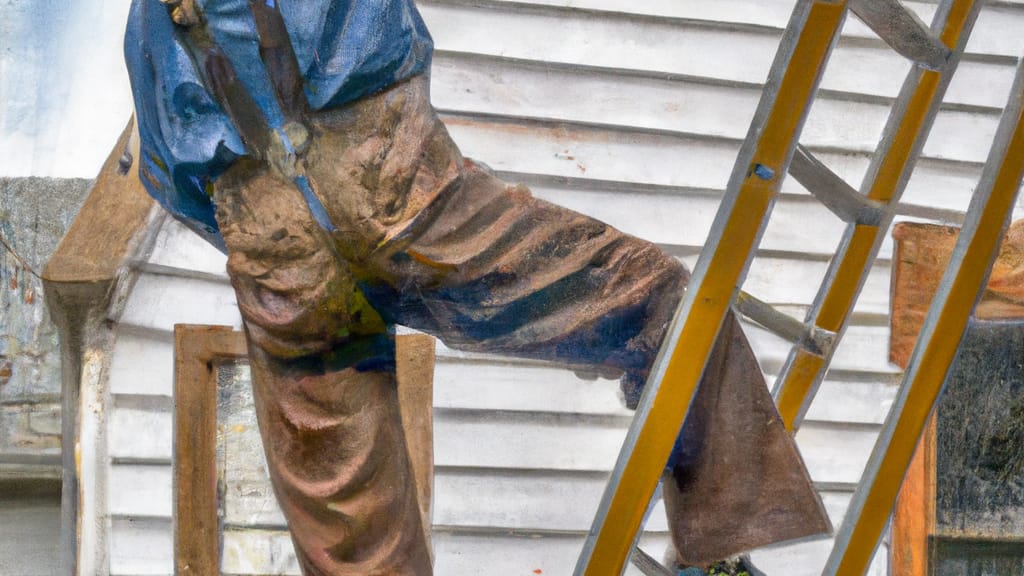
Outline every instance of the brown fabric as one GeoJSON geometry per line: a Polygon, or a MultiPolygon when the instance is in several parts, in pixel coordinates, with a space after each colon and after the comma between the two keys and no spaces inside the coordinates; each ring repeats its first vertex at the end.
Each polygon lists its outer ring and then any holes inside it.
{"type": "Polygon", "coordinates": [[[430,557],[426,545],[412,472],[405,445],[398,405],[394,371],[349,368],[336,371],[298,371],[278,364],[257,347],[249,347],[258,418],[275,494],[286,516],[303,573],[309,576],[381,576],[430,574],[430,557]]]}
{"type": "Polygon", "coordinates": [[[663,492],[673,540],[681,563],[701,566],[759,546],[830,532],[831,526],[790,435],[786,430],[770,396],[757,362],[735,317],[731,313],[725,320],[683,430],[681,439],[688,457],[663,477],[663,492]]]}
{"type": "MultiPolygon", "coordinates": [[[[532,197],[523,186],[508,186],[472,162],[463,159],[430,106],[426,78],[418,78],[346,107],[313,116],[313,139],[303,168],[338,231],[332,237],[316,226],[299,193],[288,179],[259,164],[238,164],[219,180],[215,192],[218,220],[229,251],[229,269],[255,357],[254,376],[261,404],[260,417],[273,479],[306,574],[430,574],[404,444],[394,403],[391,325],[401,324],[429,332],[454,348],[557,361],[622,376],[629,403],[633,405],[689,275],[684,267],[657,247],[587,217],[532,197]]],[[[674,533],[687,532],[681,543],[699,550],[684,557],[712,561],[768,542],[795,537],[791,519],[802,518],[802,535],[822,530],[822,511],[788,435],[775,435],[771,422],[778,419],[745,338],[731,319],[693,413],[703,419],[699,475],[681,500],[667,497],[674,533]],[[695,523],[690,517],[707,509],[693,505],[706,497],[730,515],[695,523]],[[717,483],[735,465],[759,474],[738,473],[749,481],[717,483]],[[740,446],[744,461],[727,461],[740,446]]]]}

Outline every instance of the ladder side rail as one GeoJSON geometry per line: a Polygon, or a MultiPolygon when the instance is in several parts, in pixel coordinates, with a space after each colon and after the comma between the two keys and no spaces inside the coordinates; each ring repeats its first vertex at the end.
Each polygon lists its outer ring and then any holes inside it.
{"type": "Polygon", "coordinates": [[[833,354],[847,327],[849,316],[867,278],[867,272],[874,261],[898,209],[899,200],[908,182],[917,158],[926,141],[946,90],[959,63],[984,0],[943,0],[936,13],[932,28],[941,31],[942,42],[954,47],[946,68],[942,73],[914,66],[908,75],[888,120],[880,146],[876,151],[860,188],[866,199],[886,205],[877,225],[850,223],[846,230],[806,319],[808,326],[835,334],[833,348],[819,356],[794,347],[776,380],[773,391],[779,411],[788,429],[796,431],[816,394],[833,354]]]}
{"type": "Polygon", "coordinates": [[[726,192],[688,288],[661,347],[574,572],[576,576],[603,576],[622,572],[646,509],[689,407],[722,322],[748,269],[792,156],[799,133],[846,14],[846,0],[799,0],[778,51],[748,135],[741,149],[726,192]]]}
{"type": "Polygon", "coordinates": [[[941,393],[967,324],[986,283],[1001,239],[1010,221],[1024,174],[1024,64],[1022,60],[978,186],[972,199],[964,226],[925,321],[900,388],[848,510],[824,573],[828,575],[861,575],[869,563],[887,522],[923,429],[941,393]]]}

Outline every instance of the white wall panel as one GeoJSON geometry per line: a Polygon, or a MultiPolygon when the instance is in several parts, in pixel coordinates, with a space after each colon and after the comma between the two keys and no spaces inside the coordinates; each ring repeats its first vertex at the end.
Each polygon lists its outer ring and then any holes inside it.
{"type": "MultiPolygon", "coordinates": [[[[432,89],[434,102],[464,154],[485,162],[509,180],[524,181],[540,197],[594,216],[657,243],[692,266],[706,237],[793,0],[420,0],[420,6],[437,44],[432,89]]],[[[456,352],[439,344],[435,384],[435,543],[438,575],[569,573],[631,415],[620,402],[616,381],[587,381],[551,364],[456,352]]],[[[221,254],[174,221],[166,222],[149,260],[139,263],[140,276],[123,315],[111,367],[111,568],[113,574],[170,574],[171,334],[175,322],[241,325],[221,254]]],[[[886,240],[832,369],[796,440],[834,521],[838,523],[893,398],[900,372],[887,361],[890,240],[886,240]]],[[[994,3],[985,12],[904,198],[903,215],[956,219],[970,199],[1013,73],[1015,57],[1024,51],[1024,1],[994,3]]],[[[851,16],[802,139],[830,167],[857,187],[908,65],[851,16]]],[[[800,318],[810,305],[843,226],[793,181],[787,181],[744,289],[800,318]]],[[[224,540],[224,574],[298,574],[293,553],[275,504],[246,470],[232,481],[250,487],[229,511],[232,523],[261,525],[259,529],[231,528],[224,540]]],[[[755,551],[754,560],[770,574],[817,575],[832,544],[827,539],[755,551]]],[[[786,343],[750,323],[745,326],[770,382],[789,352],[786,343]]],[[[644,546],[659,558],[668,545],[663,519],[655,519],[644,546]]],[[[60,138],[51,138],[11,157],[37,166],[60,138]]],[[[1,151],[24,144],[25,133],[2,123],[1,151]]],[[[89,120],[120,130],[124,119],[110,110],[89,120]]],[[[906,2],[908,6],[929,19],[935,2],[906,2]]],[[[886,573],[884,547],[870,573],[886,573]]],[[[77,162],[64,168],[93,175],[77,162]]]]}

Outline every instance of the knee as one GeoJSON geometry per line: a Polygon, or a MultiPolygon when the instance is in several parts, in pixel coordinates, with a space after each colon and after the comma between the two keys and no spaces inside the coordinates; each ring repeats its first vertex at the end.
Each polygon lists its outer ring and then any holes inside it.
{"type": "Polygon", "coordinates": [[[289,182],[259,170],[245,178],[229,178],[219,185],[216,193],[218,222],[229,253],[227,270],[236,293],[238,305],[253,343],[275,357],[291,358],[329,350],[355,335],[386,332],[386,325],[365,299],[344,263],[337,258],[326,235],[313,220],[299,193],[289,182]]]}

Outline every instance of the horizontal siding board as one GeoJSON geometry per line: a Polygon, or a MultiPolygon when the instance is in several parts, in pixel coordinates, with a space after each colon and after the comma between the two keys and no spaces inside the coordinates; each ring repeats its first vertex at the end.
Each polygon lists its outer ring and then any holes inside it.
{"type": "MultiPolygon", "coordinates": [[[[440,411],[435,416],[435,464],[440,467],[582,471],[609,471],[614,464],[629,422],[626,418],[588,417],[572,414],[540,413],[440,411]]],[[[809,421],[799,432],[797,439],[813,479],[822,483],[856,483],[878,432],[876,427],[836,425],[809,421]]],[[[134,408],[115,408],[111,417],[111,457],[119,463],[171,463],[171,415],[169,411],[149,410],[134,408]]]]}
{"type": "MultiPolygon", "coordinates": [[[[763,84],[782,33],[780,28],[732,27],[686,20],[637,19],[627,15],[544,9],[523,10],[521,6],[477,6],[422,3],[420,8],[433,33],[439,50],[602,68],[672,74],[751,84],[763,84]]],[[[879,42],[852,38],[839,43],[823,78],[822,89],[894,98],[910,66],[909,62],[879,42]]],[[[969,48],[975,56],[968,58],[963,67],[973,67],[977,61],[999,64],[1001,80],[992,80],[1008,88],[1005,76],[1012,76],[1013,63],[1008,60],[1022,53],[1020,35],[1008,31],[1024,27],[1024,9],[992,6],[983,12],[969,48]],[[998,56],[995,62],[979,55],[998,56]]],[[[967,82],[955,82],[946,99],[951,103],[1002,107],[1001,91],[980,95],[967,82]]]]}
{"type": "MultiPolygon", "coordinates": [[[[435,406],[439,408],[469,410],[543,411],[631,417],[631,412],[624,407],[617,382],[605,379],[589,380],[580,379],[573,372],[553,367],[532,365],[496,364],[450,359],[438,363],[435,375],[435,406]]],[[[824,380],[807,417],[812,420],[848,422],[866,424],[882,424],[897,390],[892,376],[878,375],[875,380],[859,381],[824,380]]],[[[775,377],[769,374],[766,381],[771,385],[775,377]]]]}
{"type": "MultiPolygon", "coordinates": [[[[434,574],[492,574],[502,576],[522,574],[570,574],[582,545],[582,536],[550,535],[534,535],[520,536],[501,534],[480,535],[439,532],[434,535],[435,560],[434,574]]],[[[222,573],[226,576],[262,576],[269,573],[295,576],[299,575],[292,546],[287,534],[279,531],[230,531],[225,534],[222,573]]],[[[641,541],[646,547],[663,550],[667,545],[667,537],[656,534],[641,541]]],[[[625,576],[637,576],[641,574],[635,567],[628,567],[625,576]]]]}
{"type": "MultiPolygon", "coordinates": [[[[889,330],[887,326],[855,326],[848,328],[833,357],[830,367],[831,371],[887,374],[896,374],[900,372],[899,368],[888,362],[888,340],[889,330]]],[[[775,373],[788,356],[791,345],[767,330],[751,323],[745,323],[744,329],[759,360],[764,371],[775,373]]]]}
{"type": "Polygon", "coordinates": [[[882,425],[885,420],[897,394],[899,381],[895,376],[874,381],[839,381],[826,379],[821,385],[806,415],[806,420],[822,422],[839,422],[882,425]]]}
{"type": "MultiPolygon", "coordinates": [[[[793,576],[817,576],[823,573],[824,567],[833,547],[833,542],[830,538],[803,542],[753,551],[750,555],[752,563],[765,574],[793,576]]],[[[883,542],[864,576],[887,576],[889,573],[887,560],[888,556],[888,547],[883,542]]]]}
{"type": "Polygon", "coordinates": [[[170,463],[173,443],[172,414],[170,409],[162,410],[153,408],[121,407],[115,405],[111,411],[108,428],[109,454],[113,461],[170,463]]]}
{"type": "Polygon", "coordinates": [[[485,415],[459,412],[435,412],[435,465],[454,467],[514,468],[580,471],[609,471],[615,460],[624,437],[628,421],[610,422],[603,419],[592,419],[562,414],[535,414],[490,412],[485,415]]]}
{"type": "MultiPolygon", "coordinates": [[[[753,261],[742,288],[763,301],[776,305],[785,305],[808,306],[812,304],[827,271],[828,263],[823,261],[811,261],[789,258],[757,256],[753,261]]],[[[855,307],[855,312],[866,314],[888,314],[889,304],[890,264],[884,260],[879,260],[871,267],[863,288],[855,307]]]]}
{"type": "MultiPolygon", "coordinates": [[[[434,104],[444,110],[490,114],[514,118],[518,117],[611,125],[625,129],[653,129],[738,139],[744,138],[760,96],[760,87],[719,85],[652,78],[630,78],[612,72],[576,71],[555,71],[538,64],[526,64],[504,60],[457,57],[439,58],[432,74],[432,92],[434,104]]],[[[800,140],[808,147],[844,148],[853,151],[874,151],[889,113],[891,102],[860,102],[823,95],[815,102],[800,140]]],[[[932,137],[923,151],[926,156],[966,161],[983,161],[998,118],[998,112],[945,110],[939,114],[932,137]]]]}
{"type": "Polygon", "coordinates": [[[505,9],[421,3],[420,9],[435,39],[435,45],[442,50],[485,54],[523,59],[633,70],[643,70],[760,83],[765,78],[781,33],[774,30],[729,29],[703,26],[685,22],[630,18],[580,13],[567,18],[562,10],[525,10],[518,7],[505,9]],[[747,50],[730,52],[728,42],[744,46],[747,50]]]}
{"type": "Polygon", "coordinates": [[[796,435],[796,441],[812,479],[818,483],[857,484],[860,479],[869,456],[878,436],[879,428],[874,426],[837,425],[805,421],[796,435]]]}
{"type": "Polygon", "coordinates": [[[152,251],[144,265],[159,270],[173,270],[183,274],[200,275],[226,278],[226,256],[191,230],[173,218],[166,218],[159,232],[152,251]]]}
{"type": "Polygon", "coordinates": [[[115,395],[150,395],[168,398],[173,395],[173,376],[174,346],[169,332],[152,332],[127,330],[123,325],[118,332],[111,356],[111,362],[108,381],[111,393],[115,395]]]}
{"type": "MultiPolygon", "coordinates": [[[[724,22],[779,27],[784,27],[788,21],[794,5],[793,0],[717,0],[710,2],[703,0],[637,0],[627,3],[617,0],[492,0],[492,4],[513,6],[532,5],[636,15],[652,16],[664,18],[693,19],[720,23],[724,22]]],[[[423,4],[441,3],[436,1],[423,4]]]]}
{"type": "Polygon", "coordinates": [[[724,189],[739,147],[739,141],[707,139],[698,136],[645,133],[626,133],[575,125],[520,125],[476,118],[450,117],[445,119],[449,131],[466,155],[481,160],[498,171],[558,176],[712,190],[724,189]]]}
{"type": "Polygon", "coordinates": [[[221,575],[226,576],[261,576],[269,574],[295,576],[300,576],[299,566],[290,537],[286,531],[227,529],[223,536],[223,550],[221,560],[221,575]]]}
{"type": "Polygon", "coordinates": [[[174,574],[172,525],[170,519],[115,518],[111,521],[110,542],[110,576],[169,576],[174,574]]]}
{"type": "Polygon", "coordinates": [[[1024,53],[1024,37],[1020,34],[1024,21],[1024,10],[1019,6],[1014,6],[1007,3],[1000,4],[993,3],[985,7],[979,17],[974,32],[968,42],[967,48],[969,52],[998,55],[1016,58],[1024,53]]]}
{"type": "Polygon", "coordinates": [[[133,327],[166,332],[172,332],[175,324],[194,324],[225,325],[240,329],[241,321],[233,290],[228,282],[160,274],[144,273],[139,276],[125,309],[120,319],[122,323],[133,327]]]}
{"type": "MultiPolygon", "coordinates": [[[[550,200],[566,207],[599,219],[623,231],[663,245],[673,246],[701,246],[707,238],[720,205],[721,196],[714,194],[693,194],[681,195],[659,192],[612,193],[600,191],[596,192],[576,189],[571,190],[537,186],[532,189],[537,198],[550,200]]],[[[824,256],[832,253],[846,225],[820,204],[801,197],[785,196],[777,201],[772,221],[762,237],[761,249],[782,252],[805,252],[824,256]]]]}
{"type": "MultiPolygon", "coordinates": [[[[524,574],[571,574],[585,537],[577,534],[553,535],[487,533],[436,531],[433,536],[436,574],[476,574],[484,573],[505,576],[524,574]]],[[[225,534],[221,573],[225,576],[263,576],[270,574],[299,576],[290,538],[285,531],[255,530],[251,531],[231,530],[225,534]]],[[[171,576],[174,564],[170,556],[171,538],[170,524],[140,527],[136,521],[116,520],[112,532],[111,576],[171,576]]],[[[831,539],[780,546],[754,551],[751,555],[755,565],[771,574],[785,574],[789,576],[817,576],[831,548],[831,539]]],[[[641,548],[660,560],[669,544],[667,534],[648,534],[641,539],[641,548]]],[[[869,571],[868,576],[883,576],[886,572],[884,561],[886,547],[883,545],[869,571]]],[[[631,566],[626,572],[627,576],[639,576],[640,572],[631,566]]]]}

